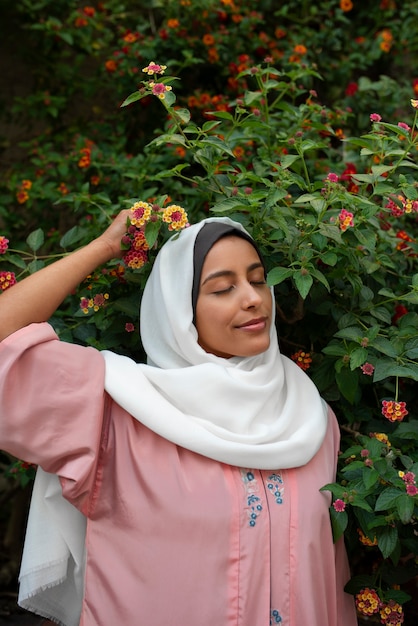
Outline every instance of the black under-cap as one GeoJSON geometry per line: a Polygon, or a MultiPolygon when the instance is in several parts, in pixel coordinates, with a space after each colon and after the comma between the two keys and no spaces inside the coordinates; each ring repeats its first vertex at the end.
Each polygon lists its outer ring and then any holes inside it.
{"type": "Polygon", "coordinates": [[[192,301],[193,315],[193,321],[195,324],[196,314],[196,308],[199,290],[202,269],[206,257],[209,251],[218,240],[226,236],[237,236],[249,242],[255,249],[265,270],[265,266],[263,258],[257,246],[252,238],[245,232],[238,229],[231,225],[220,222],[207,222],[199,231],[194,244],[193,271],[192,301]]]}

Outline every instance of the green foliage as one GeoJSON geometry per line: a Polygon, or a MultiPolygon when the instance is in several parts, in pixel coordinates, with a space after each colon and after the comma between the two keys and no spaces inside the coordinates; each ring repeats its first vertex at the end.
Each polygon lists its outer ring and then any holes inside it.
{"type": "MultiPolygon", "coordinates": [[[[417,45],[415,3],[382,2],[379,9],[355,2],[352,11],[341,11],[337,2],[299,3],[203,1],[136,3],[110,1],[81,9],[78,2],[19,2],[16,11],[30,47],[37,50],[34,91],[12,102],[11,114],[24,125],[37,119],[38,131],[22,147],[24,158],[3,176],[0,211],[10,248],[2,255],[0,271],[15,271],[17,279],[98,236],[118,211],[142,200],[163,208],[172,202],[185,208],[191,223],[209,215],[227,215],[241,222],[254,236],[266,258],[269,284],[274,287],[277,303],[277,321],[282,351],[303,366],[336,412],[343,430],[338,482],[324,487],[342,506],[330,508],[335,537],[345,535],[354,574],[348,590],[355,594],[366,586],[377,589],[383,601],[406,602],[408,581],[416,576],[418,498],[414,477],[418,470],[417,382],[418,270],[417,106],[409,60],[417,45]],[[167,66],[167,74],[142,72],[153,61],[167,66]]],[[[151,264],[134,271],[115,261],[86,279],[51,320],[62,339],[144,358],[137,330],[139,299],[151,264]]],[[[145,232],[153,255],[169,234],[166,229],[150,225],[145,232]]]]}

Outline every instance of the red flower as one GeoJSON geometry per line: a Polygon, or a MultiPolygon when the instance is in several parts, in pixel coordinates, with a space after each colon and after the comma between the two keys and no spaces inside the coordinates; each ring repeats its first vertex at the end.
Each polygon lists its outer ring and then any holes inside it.
{"type": "Polygon", "coordinates": [[[407,308],[403,305],[399,304],[395,306],[395,312],[391,320],[392,325],[395,325],[399,319],[405,315],[409,312],[407,308]]]}
{"type": "Polygon", "coordinates": [[[358,90],[358,84],[355,82],[350,82],[347,86],[345,91],[345,95],[348,96],[354,96],[358,90]]]}
{"type": "Polygon", "coordinates": [[[403,419],[408,413],[405,402],[390,401],[382,400],[382,413],[389,421],[393,422],[402,421],[403,419]]]}

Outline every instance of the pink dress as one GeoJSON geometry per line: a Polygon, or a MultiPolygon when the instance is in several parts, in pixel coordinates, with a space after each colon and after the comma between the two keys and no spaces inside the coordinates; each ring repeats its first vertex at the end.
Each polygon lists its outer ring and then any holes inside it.
{"type": "MultiPolygon", "coordinates": [[[[318,490],[325,484],[334,480],[339,441],[338,423],[330,410],[327,436],[317,455],[304,467],[284,470],[274,468],[270,471],[234,467],[214,461],[180,447],[160,437],[120,408],[104,391],[104,359],[98,350],[60,342],[48,324],[34,324],[15,333],[0,344],[0,448],[60,476],[64,497],[87,516],[87,560],[81,626],[265,626],[355,626],[357,622],[353,599],[342,591],[349,574],[343,542],[333,545],[329,516],[330,494],[318,490]]],[[[141,389],[132,389],[140,401],[141,389]]]]}

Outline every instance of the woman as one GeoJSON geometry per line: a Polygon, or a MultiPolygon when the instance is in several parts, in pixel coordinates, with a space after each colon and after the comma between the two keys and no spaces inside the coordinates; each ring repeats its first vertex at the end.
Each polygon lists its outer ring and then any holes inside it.
{"type": "Polygon", "coordinates": [[[253,241],[240,225],[226,218],[211,218],[184,230],[162,247],[147,283],[141,306],[141,335],[149,364],[142,365],[112,353],[60,342],[46,321],[77,284],[102,263],[120,255],[120,241],[125,231],[127,212],[122,212],[103,235],[82,249],[36,273],[4,293],[0,300],[0,447],[43,468],[37,479],[21,576],[21,604],[66,626],[162,625],[237,626],[353,626],[357,623],[352,598],[342,591],[349,574],[343,543],[333,546],[329,515],[330,495],[318,489],[334,479],[339,439],[337,421],[303,371],[278,351],[272,294],[266,283],[263,263],[253,241]]]}

